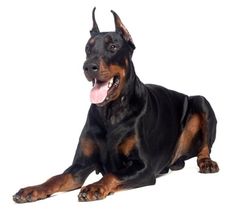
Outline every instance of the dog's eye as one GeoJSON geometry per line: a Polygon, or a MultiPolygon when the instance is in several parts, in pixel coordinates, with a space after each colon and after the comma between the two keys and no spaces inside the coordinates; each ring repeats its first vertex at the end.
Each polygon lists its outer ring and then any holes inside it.
{"type": "Polygon", "coordinates": [[[109,48],[111,52],[116,52],[118,50],[119,46],[120,45],[115,44],[111,44],[109,48]]]}

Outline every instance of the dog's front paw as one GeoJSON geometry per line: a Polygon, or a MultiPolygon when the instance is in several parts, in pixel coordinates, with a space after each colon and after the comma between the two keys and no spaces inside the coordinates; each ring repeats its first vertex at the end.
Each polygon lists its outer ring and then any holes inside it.
{"type": "Polygon", "coordinates": [[[104,199],[107,195],[111,194],[108,189],[108,187],[102,184],[96,183],[89,185],[82,188],[78,196],[78,200],[81,201],[92,201],[104,199]]]}
{"type": "Polygon", "coordinates": [[[13,196],[13,200],[17,203],[22,203],[31,202],[43,199],[49,197],[48,193],[46,191],[43,186],[39,185],[37,186],[29,187],[21,189],[14,195],[13,196]]]}

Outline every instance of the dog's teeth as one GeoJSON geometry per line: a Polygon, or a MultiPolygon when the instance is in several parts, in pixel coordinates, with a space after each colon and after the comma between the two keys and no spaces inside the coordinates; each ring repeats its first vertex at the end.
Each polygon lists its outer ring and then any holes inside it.
{"type": "Polygon", "coordinates": [[[115,82],[114,85],[116,87],[118,87],[118,82],[115,82]]]}
{"type": "Polygon", "coordinates": [[[108,88],[111,88],[113,84],[113,77],[108,83],[108,88]]]}
{"type": "Polygon", "coordinates": [[[95,80],[94,78],[92,82],[93,88],[97,82],[96,78],[95,80]]]}

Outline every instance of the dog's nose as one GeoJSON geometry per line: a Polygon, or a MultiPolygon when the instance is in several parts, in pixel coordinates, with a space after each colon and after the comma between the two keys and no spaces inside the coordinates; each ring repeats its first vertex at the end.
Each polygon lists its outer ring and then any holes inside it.
{"type": "Polygon", "coordinates": [[[95,63],[85,63],[83,67],[84,71],[89,72],[97,72],[98,70],[98,65],[95,63]]]}

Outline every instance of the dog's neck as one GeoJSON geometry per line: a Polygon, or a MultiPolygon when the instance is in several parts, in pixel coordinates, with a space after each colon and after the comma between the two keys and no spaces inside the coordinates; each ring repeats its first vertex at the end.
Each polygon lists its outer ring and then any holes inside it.
{"type": "Polygon", "coordinates": [[[120,122],[125,118],[127,118],[135,113],[141,111],[141,104],[144,106],[145,103],[143,99],[145,94],[145,89],[143,83],[140,81],[135,72],[134,66],[130,58],[129,62],[127,78],[126,83],[120,95],[116,100],[109,103],[103,107],[97,107],[99,111],[103,118],[105,118],[105,121],[110,123],[110,125],[114,125],[120,122]],[[140,110],[137,110],[137,107],[138,107],[140,110]],[[135,105],[138,104],[138,106],[135,105]]]}

